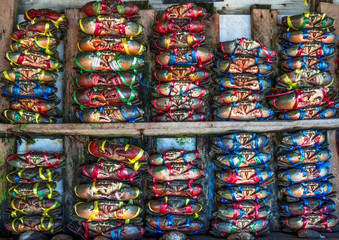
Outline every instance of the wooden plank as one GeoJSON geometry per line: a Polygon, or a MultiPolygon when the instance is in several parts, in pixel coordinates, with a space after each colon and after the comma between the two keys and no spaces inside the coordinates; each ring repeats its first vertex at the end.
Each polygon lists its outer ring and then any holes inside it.
{"type": "Polygon", "coordinates": [[[80,182],[79,174],[81,165],[87,162],[87,145],[89,142],[89,137],[83,136],[76,136],[72,137],[68,136],[65,136],[63,142],[64,149],[65,159],[66,164],[63,170],[63,194],[62,198],[63,208],[63,218],[64,222],[63,226],[63,230],[67,232],[69,231],[66,225],[70,221],[73,214],[75,214],[73,206],[75,198],[74,189],[75,185],[79,184],[80,182]]]}
{"type": "MultiPolygon", "coordinates": [[[[138,22],[144,27],[143,39],[145,44],[147,48],[146,53],[143,57],[145,58],[145,63],[143,71],[143,77],[142,82],[149,86],[152,86],[153,71],[155,63],[155,59],[154,55],[151,51],[150,42],[151,44],[151,38],[153,34],[153,28],[155,16],[155,10],[140,10],[139,12],[140,18],[138,22]]],[[[152,89],[146,86],[142,85],[139,88],[139,93],[140,99],[143,103],[142,107],[145,112],[144,117],[145,115],[145,121],[151,121],[151,102],[152,96],[151,98],[152,89]]]]}
{"type": "MultiPolygon", "coordinates": [[[[5,58],[5,53],[11,50],[10,45],[12,41],[10,35],[12,33],[17,22],[17,8],[18,0],[9,0],[5,1],[0,1],[0,12],[2,13],[0,16],[0,30],[0,71],[9,70],[11,67],[9,63],[5,58]]],[[[8,122],[2,115],[3,111],[9,108],[9,103],[4,96],[0,96],[0,111],[1,115],[0,117],[0,121],[4,122],[8,122]]],[[[1,82],[0,87],[4,85],[1,82]]]]}
{"type": "Polygon", "coordinates": [[[65,10],[65,15],[69,22],[66,32],[66,36],[64,40],[64,57],[63,88],[63,122],[69,123],[77,121],[75,116],[76,108],[74,104],[73,95],[73,91],[77,88],[75,80],[77,76],[76,72],[73,68],[77,66],[72,59],[73,56],[78,53],[77,43],[78,39],[79,29],[78,20],[81,15],[81,10],[73,8],[65,10]]]}
{"type": "Polygon", "coordinates": [[[311,120],[291,121],[270,121],[264,122],[260,121],[242,122],[238,121],[222,122],[182,122],[154,123],[150,122],[144,123],[121,123],[99,124],[82,124],[78,123],[58,124],[44,124],[34,125],[36,124],[24,125],[0,124],[0,133],[8,133],[12,132],[18,134],[55,135],[80,135],[113,137],[114,136],[124,136],[122,137],[141,135],[141,133],[146,136],[190,136],[194,135],[219,134],[241,131],[258,132],[272,132],[302,129],[322,129],[326,130],[339,128],[339,119],[315,119],[311,120]]]}
{"type": "Polygon", "coordinates": [[[15,153],[15,138],[11,137],[12,138],[0,138],[0,180],[1,178],[0,185],[0,210],[2,214],[0,214],[0,236],[4,237],[8,235],[10,233],[4,228],[4,224],[9,220],[8,208],[10,205],[10,201],[11,197],[8,193],[8,189],[10,188],[10,185],[6,178],[6,176],[10,171],[11,167],[8,165],[6,160],[8,156],[15,153]]]}
{"type": "MultiPolygon", "coordinates": [[[[326,13],[327,15],[328,16],[333,18],[336,19],[334,26],[335,31],[333,32],[337,35],[339,35],[339,18],[338,20],[339,12],[339,6],[338,4],[334,4],[321,2],[318,7],[318,12],[326,13]]],[[[331,65],[331,69],[330,70],[333,76],[337,79],[336,76],[336,69],[338,68],[338,64],[336,62],[337,57],[333,58],[328,61],[331,65]]],[[[335,80],[332,86],[337,90],[339,90],[339,81],[337,80],[336,82],[335,80]]],[[[338,56],[338,52],[337,50],[336,56],[338,56]]]]}
{"type": "Polygon", "coordinates": [[[266,5],[252,5],[251,8],[251,34],[253,39],[260,41],[264,45],[278,52],[278,26],[277,28],[278,20],[278,10],[272,10],[266,5]]]}

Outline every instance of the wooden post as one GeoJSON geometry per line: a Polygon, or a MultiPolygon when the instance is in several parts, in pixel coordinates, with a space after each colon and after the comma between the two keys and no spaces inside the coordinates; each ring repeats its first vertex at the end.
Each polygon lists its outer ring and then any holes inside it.
{"type": "Polygon", "coordinates": [[[79,29],[78,20],[81,16],[81,9],[71,8],[73,9],[65,9],[65,15],[68,20],[69,24],[66,31],[66,36],[64,40],[64,57],[63,88],[63,122],[66,123],[76,122],[76,115],[75,117],[76,108],[74,105],[73,92],[76,88],[76,84],[75,80],[78,75],[74,69],[76,66],[72,59],[73,56],[78,53],[77,43],[78,39],[79,29]]]}
{"type": "Polygon", "coordinates": [[[63,194],[62,198],[63,208],[63,222],[64,220],[63,229],[64,231],[68,231],[67,229],[67,225],[71,219],[71,215],[75,214],[74,209],[74,201],[75,197],[74,190],[75,185],[79,184],[79,174],[81,165],[87,162],[87,146],[89,142],[89,137],[85,136],[76,136],[72,137],[68,136],[65,136],[63,142],[64,148],[65,160],[66,164],[63,170],[63,194]]]}
{"type": "MultiPolygon", "coordinates": [[[[10,45],[12,41],[10,35],[12,33],[17,22],[17,6],[18,0],[4,0],[0,2],[0,13],[1,11],[0,20],[0,57],[0,71],[8,70],[11,68],[9,62],[5,58],[5,53],[10,50],[10,45]]],[[[0,103],[0,118],[2,122],[6,121],[2,115],[3,111],[9,107],[9,103],[2,95],[0,103]]],[[[1,82],[0,87],[3,85],[1,82]]]]}
{"type": "Polygon", "coordinates": [[[278,17],[277,19],[278,14],[278,10],[271,10],[270,5],[253,5],[251,8],[251,34],[253,39],[259,41],[264,45],[278,52],[278,17]]]}
{"type": "Polygon", "coordinates": [[[4,228],[4,224],[9,220],[8,208],[10,205],[10,201],[11,197],[8,193],[8,189],[10,188],[10,183],[7,181],[6,176],[9,172],[11,168],[7,162],[6,160],[8,156],[15,153],[15,138],[13,137],[8,137],[6,138],[0,138],[0,180],[1,178],[0,185],[0,212],[1,210],[0,219],[0,236],[4,237],[8,235],[8,231],[4,228]]]}
{"type": "MultiPolygon", "coordinates": [[[[334,26],[335,31],[334,32],[337,36],[339,33],[339,5],[337,4],[333,4],[329,3],[321,2],[318,7],[318,12],[326,13],[327,15],[328,16],[333,18],[336,20],[334,26]]],[[[339,90],[339,85],[338,78],[336,78],[336,71],[338,67],[338,64],[336,63],[336,59],[339,57],[335,57],[331,59],[327,61],[327,62],[331,64],[331,67],[330,71],[332,74],[332,76],[336,79],[334,82],[332,86],[337,90],[339,90]]],[[[338,56],[338,51],[336,51],[336,56],[338,56]]]]}

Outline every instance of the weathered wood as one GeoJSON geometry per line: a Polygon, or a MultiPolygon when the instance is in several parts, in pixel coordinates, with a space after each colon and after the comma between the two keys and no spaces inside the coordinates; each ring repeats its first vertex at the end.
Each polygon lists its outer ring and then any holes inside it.
{"type": "Polygon", "coordinates": [[[46,124],[34,125],[36,124],[24,125],[0,124],[0,133],[8,133],[12,132],[20,134],[24,133],[42,135],[81,135],[109,137],[118,136],[124,136],[122,137],[141,135],[141,133],[146,136],[181,136],[215,134],[220,134],[239,131],[266,132],[272,132],[302,129],[339,129],[339,119],[315,119],[313,120],[289,121],[269,121],[265,122],[259,121],[243,122],[239,121],[221,122],[174,122],[162,123],[158,122],[154,123],[150,122],[144,123],[121,123],[99,124],[83,124],[79,123],[59,124],[46,124]]]}
{"type": "Polygon", "coordinates": [[[74,105],[73,95],[73,91],[77,88],[75,80],[77,76],[76,72],[73,68],[77,66],[72,59],[73,56],[78,53],[77,43],[78,39],[79,29],[78,20],[81,14],[81,10],[73,8],[65,10],[65,15],[68,20],[69,24],[66,31],[66,36],[64,40],[64,58],[63,63],[64,61],[63,84],[63,122],[69,123],[72,122],[76,122],[76,118],[75,114],[76,108],[74,105]]]}
{"type": "Polygon", "coordinates": [[[87,145],[89,142],[89,137],[83,136],[76,136],[72,137],[68,136],[65,136],[63,142],[64,151],[66,164],[63,170],[63,194],[62,198],[63,208],[63,221],[64,219],[63,230],[68,232],[66,224],[71,220],[71,216],[75,214],[73,206],[74,206],[74,198],[75,200],[74,188],[79,182],[78,173],[79,175],[80,167],[81,165],[87,162],[87,145]]]}
{"type": "MultiPolygon", "coordinates": [[[[327,15],[328,16],[333,18],[336,19],[334,26],[335,31],[333,32],[337,35],[339,35],[339,18],[338,20],[339,12],[339,6],[338,4],[334,4],[321,2],[318,7],[318,12],[326,13],[327,15]]],[[[338,64],[336,62],[337,57],[334,58],[328,61],[331,65],[331,69],[330,70],[333,76],[337,79],[335,76],[336,76],[336,69],[338,68],[338,64]]],[[[338,90],[339,90],[339,81],[337,80],[336,82],[335,80],[332,86],[338,90]]],[[[336,54],[338,57],[338,50],[336,54]]]]}
{"type": "Polygon", "coordinates": [[[7,212],[7,210],[10,205],[10,195],[8,194],[8,190],[10,187],[10,185],[6,178],[6,176],[10,171],[11,167],[8,165],[6,160],[8,156],[15,153],[15,138],[0,138],[0,180],[0,212],[1,210],[0,219],[0,236],[4,237],[8,235],[8,231],[4,228],[4,224],[9,220],[9,215],[7,212]]]}
{"type": "MultiPolygon", "coordinates": [[[[144,43],[147,49],[144,56],[145,60],[145,64],[143,70],[143,77],[142,82],[149,86],[152,85],[153,70],[155,63],[155,59],[154,54],[150,51],[150,47],[151,40],[153,33],[153,28],[155,16],[155,10],[140,10],[139,12],[140,18],[139,22],[144,28],[143,37],[144,43]]],[[[151,95],[152,89],[146,86],[142,85],[139,88],[139,94],[140,98],[143,103],[142,107],[145,112],[144,117],[145,115],[145,121],[151,121],[151,111],[150,107],[151,99],[151,95]]]]}
{"type": "MultiPolygon", "coordinates": [[[[0,30],[0,71],[8,70],[11,68],[9,62],[5,58],[5,53],[11,50],[10,45],[12,41],[10,35],[12,33],[17,22],[17,8],[18,0],[9,0],[5,1],[0,1],[0,12],[2,13],[0,16],[0,30]]],[[[6,121],[2,114],[4,110],[8,109],[10,103],[4,98],[6,97],[1,96],[0,107],[0,115],[1,113],[0,121],[6,121]]],[[[4,85],[1,82],[0,87],[4,85]]]]}
{"type": "Polygon", "coordinates": [[[317,11],[318,8],[321,2],[329,3],[333,3],[333,0],[308,0],[309,2],[310,11],[313,12],[317,11]]]}
{"type": "Polygon", "coordinates": [[[260,41],[264,45],[278,52],[278,29],[277,25],[278,21],[278,11],[269,9],[266,4],[265,6],[258,5],[253,5],[251,8],[251,34],[253,39],[260,41]]]}

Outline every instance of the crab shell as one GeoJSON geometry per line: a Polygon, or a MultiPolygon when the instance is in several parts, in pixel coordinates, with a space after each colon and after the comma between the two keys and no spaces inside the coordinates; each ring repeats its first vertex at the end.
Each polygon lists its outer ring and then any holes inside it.
{"type": "Polygon", "coordinates": [[[297,183],[299,184],[291,185],[286,187],[282,187],[280,188],[280,192],[284,195],[292,197],[298,199],[308,197],[319,197],[324,196],[332,192],[333,192],[333,184],[329,183],[330,182],[316,181],[308,181],[310,182],[297,183]]]}
{"type": "Polygon", "coordinates": [[[157,14],[157,18],[158,20],[179,19],[184,18],[182,19],[188,18],[193,19],[197,19],[202,17],[206,15],[206,11],[204,8],[197,6],[192,3],[184,3],[182,4],[174,5],[170,7],[166,8],[166,10],[157,14]]]}
{"type": "Polygon", "coordinates": [[[132,205],[128,203],[116,201],[102,200],[91,202],[79,202],[76,204],[74,206],[75,213],[80,217],[87,220],[99,221],[119,219],[132,219],[140,215],[141,208],[136,205],[132,205]]]}
{"type": "Polygon", "coordinates": [[[44,69],[25,67],[17,67],[10,70],[8,70],[2,71],[0,74],[0,78],[10,81],[14,82],[21,81],[36,81],[40,84],[54,83],[57,79],[57,74],[54,72],[48,71],[42,70],[44,69]]]}
{"type": "Polygon", "coordinates": [[[213,80],[222,87],[233,89],[245,89],[259,91],[264,91],[270,89],[271,85],[271,81],[253,74],[247,73],[231,74],[227,74],[227,73],[213,80]]]}
{"type": "Polygon", "coordinates": [[[183,180],[196,179],[200,177],[202,173],[202,170],[189,164],[173,163],[171,164],[167,164],[167,165],[151,167],[149,172],[152,177],[157,180],[164,181],[183,180]]]}
{"type": "Polygon", "coordinates": [[[199,213],[202,209],[202,205],[198,203],[194,200],[187,198],[177,197],[172,196],[168,197],[160,198],[152,200],[147,203],[148,209],[151,213],[160,214],[165,214],[184,215],[188,215],[195,214],[199,213]]]}
{"type": "Polygon", "coordinates": [[[25,20],[34,22],[35,21],[52,22],[54,25],[59,26],[66,26],[68,25],[68,21],[65,17],[65,16],[58,12],[54,10],[50,9],[30,9],[25,12],[24,17],[25,20]]]}
{"type": "Polygon", "coordinates": [[[282,136],[281,140],[281,144],[289,146],[302,147],[310,147],[324,143],[326,140],[326,132],[322,131],[312,130],[301,130],[303,131],[298,131],[294,133],[284,133],[282,136]]]}
{"type": "Polygon", "coordinates": [[[224,105],[231,104],[229,103],[236,102],[244,101],[251,102],[260,102],[264,100],[265,98],[264,94],[256,92],[251,90],[243,89],[231,89],[223,92],[218,95],[213,97],[213,101],[219,104],[224,105]]]}
{"type": "Polygon", "coordinates": [[[10,102],[10,109],[13,110],[19,110],[21,109],[32,112],[40,113],[44,115],[49,116],[57,117],[61,115],[61,112],[59,108],[57,108],[58,102],[56,101],[48,101],[43,99],[35,98],[21,98],[10,102]]]}
{"type": "Polygon", "coordinates": [[[81,38],[78,43],[78,47],[81,52],[92,52],[109,50],[123,54],[131,55],[134,56],[141,55],[145,50],[144,45],[134,40],[132,40],[125,38],[118,38],[102,36],[100,37],[87,36],[82,38],[81,38]]]}
{"type": "Polygon", "coordinates": [[[168,96],[186,96],[194,98],[200,98],[205,96],[209,94],[208,90],[190,82],[178,81],[174,82],[166,83],[159,84],[155,90],[155,92],[161,94],[159,95],[168,96]]]}
{"type": "Polygon", "coordinates": [[[306,108],[289,111],[285,113],[277,113],[277,115],[279,119],[288,120],[293,120],[314,119],[318,119],[331,118],[336,117],[337,113],[337,108],[326,108],[318,106],[314,106],[310,107],[306,107],[306,108]]]}
{"type": "Polygon", "coordinates": [[[196,113],[192,110],[188,111],[186,110],[176,110],[174,111],[169,111],[161,115],[157,115],[153,117],[153,121],[156,122],[185,122],[202,121],[206,120],[206,116],[204,114],[200,113],[196,113]]]}
{"type": "Polygon", "coordinates": [[[236,201],[251,200],[263,199],[269,196],[269,192],[268,189],[254,185],[248,185],[238,186],[234,185],[236,186],[230,186],[222,187],[216,190],[216,192],[217,196],[221,198],[222,202],[226,202],[230,200],[236,201]]]}
{"type": "Polygon", "coordinates": [[[3,114],[7,120],[8,119],[11,123],[16,123],[23,124],[27,123],[42,124],[53,123],[57,120],[47,117],[46,117],[38,113],[30,112],[22,110],[17,111],[9,110],[5,110],[3,114]]]}
{"type": "Polygon", "coordinates": [[[122,86],[133,87],[138,85],[141,80],[142,76],[139,74],[137,74],[129,72],[121,72],[113,73],[115,72],[110,72],[108,73],[83,73],[80,77],[76,78],[76,83],[78,87],[80,87],[89,88],[103,86],[101,87],[107,86],[105,87],[122,86]]]}
{"type": "Polygon", "coordinates": [[[155,165],[164,165],[168,163],[191,163],[198,158],[199,154],[197,151],[173,150],[169,150],[158,154],[152,154],[150,157],[150,162],[155,165]]]}
{"type": "Polygon", "coordinates": [[[324,200],[313,198],[307,198],[305,199],[301,199],[300,201],[296,202],[285,202],[280,204],[280,207],[282,212],[284,216],[299,215],[308,215],[312,213],[315,214],[326,214],[333,211],[335,209],[335,205],[333,201],[331,200],[324,200]]]}
{"type": "Polygon", "coordinates": [[[27,38],[23,38],[12,44],[11,44],[10,48],[14,51],[24,51],[26,50],[40,52],[52,55],[57,53],[57,51],[56,47],[58,46],[59,42],[58,38],[47,36],[36,36],[38,37],[27,38]]]}
{"type": "Polygon", "coordinates": [[[98,157],[102,157],[110,160],[121,161],[147,161],[149,157],[148,153],[146,152],[142,149],[136,146],[120,142],[118,142],[102,140],[96,139],[98,140],[91,141],[88,146],[88,150],[91,155],[98,157]]]}
{"type": "Polygon", "coordinates": [[[93,200],[97,200],[104,199],[111,200],[126,201],[135,199],[139,197],[140,191],[137,187],[132,187],[128,184],[116,181],[94,181],[91,183],[80,184],[74,187],[75,194],[80,198],[84,199],[93,200]]]}
{"type": "Polygon", "coordinates": [[[12,186],[8,191],[11,196],[17,198],[24,199],[29,198],[33,198],[44,197],[49,199],[60,196],[58,192],[56,191],[55,190],[56,186],[56,182],[37,182],[39,183],[25,184],[20,184],[12,186]]]}
{"type": "Polygon", "coordinates": [[[144,31],[143,26],[134,22],[130,21],[125,21],[127,19],[112,15],[114,16],[105,16],[87,17],[79,19],[79,26],[83,32],[89,35],[101,36],[106,35],[111,35],[120,36],[133,37],[139,35],[144,31]]]}
{"type": "Polygon", "coordinates": [[[63,67],[62,63],[60,63],[58,59],[55,58],[50,55],[44,53],[29,51],[25,50],[24,52],[16,51],[6,52],[6,56],[7,60],[16,65],[21,65],[29,67],[39,68],[49,70],[54,70],[59,71],[57,70],[63,67]]]}
{"type": "Polygon", "coordinates": [[[305,12],[302,14],[291,16],[287,16],[283,17],[281,21],[284,26],[291,28],[295,30],[314,28],[328,29],[329,28],[333,26],[335,21],[333,18],[327,17],[325,13],[311,12],[305,12]]]}
{"type": "Polygon", "coordinates": [[[224,167],[225,166],[234,168],[241,167],[251,167],[263,164],[266,164],[270,159],[270,154],[263,152],[259,152],[251,150],[238,150],[225,154],[221,155],[217,155],[215,159],[213,160],[216,164],[224,167]]]}
{"type": "Polygon", "coordinates": [[[30,81],[22,81],[16,84],[10,84],[6,85],[1,88],[2,90],[5,94],[14,98],[20,98],[37,97],[46,99],[54,97],[57,90],[57,88],[51,86],[45,85],[40,85],[34,82],[30,81]]]}
{"type": "Polygon", "coordinates": [[[307,68],[303,68],[305,69],[297,69],[291,72],[286,73],[276,78],[277,86],[277,88],[285,89],[289,90],[298,88],[313,87],[326,87],[324,88],[330,87],[334,80],[330,72],[322,72],[318,70],[307,68]]]}
{"type": "Polygon", "coordinates": [[[235,232],[237,233],[240,232],[246,232],[253,233],[257,235],[258,235],[258,232],[264,231],[267,227],[267,221],[265,218],[257,219],[253,219],[241,218],[239,219],[232,219],[226,220],[220,221],[222,220],[217,220],[213,221],[212,227],[212,232],[215,231],[221,235],[221,236],[225,236],[227,234],[231,234],[235,232]]]}
{"type": "Polygon", "coordinates": [[[126,17],[132,16],[137,14],[139,10],[138,6],[130,2],[125,2],[117,3],[120,1],[91,1],[82,6],[82,10],[85,15],[89,17],[103,15],[109,15],[112,13],[119,13],[121,16],[126,17]]]}
{"type": "Polygon", "coordinates": [[[281,52],[281,56],[286,59],[294,57],[300,57],[304,56],[319,57],[323,58],[332,56],[335,51],[333,47],[325,45],[324,43],[302,43],[290,46],[286,46],[281,52]]]}
{"type": "Polygon", "coordinates": [[[204,42],[205,40],[205,35],[197,33],[183,32],[179,32],[175,31],[171,33],[155,39],[153,45],[154,43],[155,48],[162,50],[165,50],[179,48],[184,48],[189,47],[198,46],[204,42]]]}
{"type": "Polygon", "coordinates": [[[26,216],[28,217],[16,218],[12,220],[6,224],[6,229],[13,232],[18,232],[22,233],[28,231],[33,231],[48,232],[55,233],[62,230],[61,229],[62,223],[62,219],[55,219],[46,217],[36,216],[26,216]]]}
{"type": "Polygon", "coordinates": [[[177,230],[181,232],[183,232],[187,234],[195,234],[199,232],[204,229],[204,224],[200,220],[193,217],[176,215],[167,214],[167,215],[160,216],[148,215],[146,217],[146,223],[148,227],[155,231],[165,232],[168,231],[173,231],[177,230]]]}
{"type": "Polygon", "coordinates": [[[271,171],[267,169],[262,170],[254,167],[245,167],[243,168],[233,169],[221,170],[217,170],[215,173],[216,179],[224,183],[229,184],[257,184],[262,183],[267,180],[273,175],[272,171],[271,171]]]}
{"type": "Polygon", "coordinates": [[[326,29],[327,30],[316,28],[312,28],[310,29],[306,29],[294,31],[284,32],[280,35],[280,39],[287,41],[288,44],[293,45],[291,44],[303,43],[322,42],[320,43],[330,44],[335,43],[337,37],[334,33],[330,32],[326,29]]]}
{"type": "Polygon", "coordinates": [[[79,112],[78,116],[81,121],[85,123],[100,123],[123,122],[130,122],[130,123],[143,121],[143,117],[144,111],[136,106],[127,105],[123,105],[118,107],[116,106],[106,106],[98,108],[87,108],[80,112],[79,112]]]}
{"type": "Polygon", "coordinates": [[[127,71],[137,69],[143,66],[145,61],[141,58],[133,56],[127,55],[121,55],[117,53],[109,51],[102,52],[88,52],[80,53],[74,56],[73,59],[77,65],[77,66],[85,71],[91,72],[96,71],[127,71]]]}
{"type": "Polygon", "coordinates": [[[302,229],[314,229],[319,231],[332,232],[331,228],[335,227],[338,223],[338,218],[332,215],[314,214],[309,214],[311,215],[303,216],[299,216],[285,217],[281,219],[281,222],[284,228],[285,227],[289,228],[292,230],[282,229],[285,231],[297,230],[302,229]]]}
{"type": "Polygon", "coordinates": [[[204,106],[204,102],[199,98],[191,98],[187,96],[169,96],[171,97],[156,98],[152,100],[152,106],[159,110],[159,112],[171,110],[195,110],[199,108],[204,106]]]}
{"type": "Polygon", "coordinates": [[[173,32],[173,31],[197,33],[204,31],[205,27],[205,26],[202,21],[189,19],[171,19],[169,20],[157,20],[156,24],[154,26],[154,31],[159,34],[167,34],[173,32]]]}
{"type": "Polygon", "coordinates": [[[47,22],[38,21],[33,23],[29,21],[19,23],[16,27],[18,29],[14,31],[11,35],[11,39],[15,41],[17,41],[26,37],[47,36],[54,36],[57,30],[57,28],[53,23],[47,22]]]}
{"type": "Polygon", "coordinates": [[[215,112],[214,111],[214,115],[216,119],[227,120],[240,120],[244,121],[255,120],[266,120],[272,116],[273,115],[273,111],[269,108],[262,104],[258,102],[233,102],[233,103],[217,108],[215,112]]]}
{"type": "Polygon", "coordinates": [[[18,184],[27,183],[48,182],[58,181],[62,179],[62,177],[60,173],[54,168],[45,168],[39,167],[41,168],[31,168],[19,170],[14,171],[8,174],[7,174],[6,178],[10,183],[14,183],[18,184]]]}
{"type": "Polygon", "coordinates": [[[237,218],[235,219],[244,218],[255,218],[255,219],[267,217],[270,213],[270,208],[269,206],[261,205],[253,201],[239,201],[241,202],[236,202],[224,203],[217,206],[216,210],[213,214],[213,217],[222,220],[226,220],[230,218],[237,218]]]}
{"type": "Polygon", "coordinates": [[[206,80],[208,80],[211,74],[210,72],[206,70],[193,67],[175,66],[176,67],[157,69],[154,73],[154,77],[158,80],[162,82],[180,81],[199,82],[206,80]]]}
{"type": "Polygon", "coordinates": [[[289,71],[299,69],[309,68],[322,71],[327,71],[330,69],[331,65],[323,60],[319,57],[312,57],[304,56],[302,57],[297,57],[290,59],[281,61],[280,67],[284,69],[283,70],[289,71]]]}
{"type": "Polygon", "coordinates": [[[192,184],[191,182],[177,181],[172,181],[168,182],[155,182],[148,185],[148,191],[150,192],[157,197],[162,196],[177,196],[196,199],[198,194],[199,195],[202,191],[202,189],[200,185],[196,184],[192,184]]]}
{"type": "Polygon", "coordinates": [[[259,74],[259,73],[263,74],[268,73],[271,68],[270,64],[260,59],[256,61],[256,58],[250,56],[242,55],[238,56],[235,56],[234,60],[230,58],[222,59],[217,60],[216,65],[216,66],[220,72],[227,73],[235,74],[240,73],[246,73],[259,74]]]}

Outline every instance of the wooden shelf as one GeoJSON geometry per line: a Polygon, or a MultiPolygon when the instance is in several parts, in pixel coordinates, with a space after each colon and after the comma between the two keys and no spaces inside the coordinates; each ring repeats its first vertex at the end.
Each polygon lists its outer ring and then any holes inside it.
{"type": "Polygon", "coordinates": [[[315,120],[289,121],[263,121],[242,122],[238,121],[222,122],[172,122],[164,123],[160,122],[124,123],[94,124],[71,123],[57,124],[0,124],[0,133],[34,134],[41,135],[79,135],[111,137],[112,136],[135,136],[139,135],[152,136],[184,136],[195,135],[220,134],[237,131],[262,132],[274,132],[298,129],[317,129],[332,130],[339,129],[339,119],[319,119],[315,120]]]}

